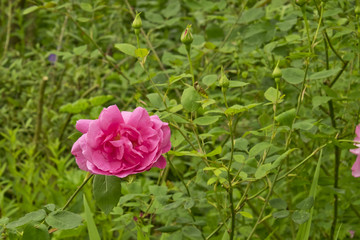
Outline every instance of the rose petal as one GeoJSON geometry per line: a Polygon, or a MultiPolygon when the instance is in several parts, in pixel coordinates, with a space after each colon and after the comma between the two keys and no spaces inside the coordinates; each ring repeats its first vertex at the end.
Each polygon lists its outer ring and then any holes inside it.
{"type": "Polygon", "coordinates": [[[121,123],[124,123],[124,121],[119,109],[118,108],[116,105],[112,105],[107,108],[104,108],[101,113],[99,117],[99,121],[101,130],[105,133],[107,134],[115,132],[118,130],[121,123]]]}
{"type": "Polygon", "coordinates": [[[92,155],[93,156],[92,163],[99,169],[106,172],[110,172],[112,170],[116,169],[120,169],[122,165],[122,162],[120,161],[114,161],[114,159],[112,159],[111,160],[110,155],[104,153],[104,152],[97,150],[99,151],[94,151],[92,155]]]}
{"type": "Polygon", "coordinates": [[[352,175],[355,177],[360,177],[360,156],[357,156],[357,158],[351,169],[352,169],[352,175]]]}
{"type": "Polygon", "coordinates": [[[141,160],[139,166],[136,170],[139,172],[145,171],[152,167],[152,166],[158,157],[157,158],[158,151],[158,147],[157,147],[151,152],[146,154],[141,160]]]}
{"type": "Polygon", "coordinates": [[[134,127],[139,130],[143,129],[144,128],[149,128],[150,124],[150,118],[147,111],[143,108],[141,107],[137,107],[132,113],[127,123],[128,124],[134,127]]]}
{"type": "Polygon", "coordinates": [[[123,118],[125,124],[127,124],[131,116],[132,112],[125,111],[121,111],[121,114],[123,118]]]}
{"type": "Polygon", "coordinates": [[[75,156],[76,162],[80,169],[85,170],[83,171],[88,171],[86,164],[87,161],[83,153],[82,147],[86,146],[86,136],[84,135],[82,135],[74,144],[71,150],[71,153],[75,156]]]}
{"type": "Polygon", "coordinates": [[[356,128],[355,132],[358,138],[359,137],[360,139],[360,124],[356,126],[356,128]]]}
{"type": "Polygon", "coordinates": [[[163,140],[161,145],[162,153],[166,153],[167,152],[171,149],[171,142],[170,140],[171,136],[171,132],[169,126],[166,124],[164,124],[162,128],[163,134],[163,140]]]}
{"type": "Polygon", "coordinates": [[[76,122],[76,129],[84,134],[88,132],[89,127],[90,123],[94,120],[85,119],[81,119],[76,122]]]}
{"type": "Polygon", "coordinates": [[[158,160],[155,162],[153,166],[158,168],[163,169],[165,168],[167,163],[165,158],[162,156],[160,156],[158,160]]]}
{"type": "Polygon", "coordinates": [[[89,146],[96,149],[100,147],[100,145],[103,141],[104,135],[103,131],[100,129],[99,124],[99,120],[94,120],[90,123],[89,128],[87,134],[86,133],[87,138],[87,142],[89,146]]]}

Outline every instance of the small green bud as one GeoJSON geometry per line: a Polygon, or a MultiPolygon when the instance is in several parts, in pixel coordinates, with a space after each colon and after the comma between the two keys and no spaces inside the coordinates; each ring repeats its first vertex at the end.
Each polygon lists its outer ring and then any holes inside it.
{"type": "Polygon", "coordinates": [[[221,76],[219,81],[219,85],[221,86],[223,90],[225,90],[229,87],[229,83],[230,83],[225,73],[224,72],[223,66],[221,69],[221,76]]]}
{"type": "Polygon", "coordinates": [[[295,4],[301,7],[304,5],[306,5],[304,4],[308,1],[306,0],[295,0],[295,4]]]}
{"type": "Polygon", "coordinates": [[[132,24],[132,28],[136,29],[140,29],[142,26],[142,21],[140,16],[141,12],[139,13],[137,13],[134,20],[132,24]]]}
{"type": "Polygon", "coordinates": [[[278,67],[279,63],[279,60],[275,68],[272,73],[272,77],[276,79],[276,78],[280,78],[282,77],[282,73],[280,68],[278,67]]]}
{"type": "Polygon", "coordinates": [[[355,14],[358,15],[360,14],[360,6],[356,6],[355,10],[355,14]]]}
{"type": "Polygon", "coordinates": [[[248,76],[248,71],[243,71],[245,72],[242,72],[241,76],[242,74],[242,78],[246,79],[248,76]]]}
{"type": "Polygon", "coordinates": [[[193,41],[193,37],[191,33],[191,25],[188,25],[181,35],[181,38],[180,39],[182,43],[186,45],[190,45],[193,41]]]}

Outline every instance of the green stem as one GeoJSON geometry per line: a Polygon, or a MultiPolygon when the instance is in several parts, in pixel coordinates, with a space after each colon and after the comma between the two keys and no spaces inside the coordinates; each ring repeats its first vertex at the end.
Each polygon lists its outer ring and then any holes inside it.
{"type": "Polygon", "coordinates": [[[231,168],[233,160],[234,151],[235,147],[234,140],[234,133],[235,129],[233,128],[232,123],[233,119],[229,118],[229,128],[230,132],[231,148],[231,152],[230,161],[228,167],[227,176],[228,174],[229,190],[230,209],[231,213],[231,223],[230,240],[232,240],[234,239],[236,220],[236,214],[234,206],[233,191],[232,179],[231,174],[231,168]]]}
{"type": "Polygon", "coordinates": [[[310,38],[310,30],[307,18],[306,13],[305,7],[303,7],[301,8],[305,24],[305,26],[307,34],[308,41],[309,47],[309,52],[313,52],[311,45],[312,45],[310,38]]]}
{"type": "Polygon", "coordinates": [[[285,178],[290,174],[300,167],[301,166],[306,162],[319,151],[324,148],[324,147],[328,145],[328,144],[329,143],[325,144],[317,148],[308,156],[294,167],[288,171],[276,180],[277,181],[279,181],[285,178]]]}
{"type": "Polygon", "coordinates": [[[195,84],[195,79],[194,75],[192,62],[190,53],[191,51],[191,45],[189,44],[187,45],[185,45],[187,53],[188,61],[189,63],[190,73],[192,76],[192,81],[194,87],[195,84]]]}
{"type": "Polygon", "coordinates": [[[218,227],[211,233],[206,237],[206,240],[208,240],[216,234],[224,225],[224,223],[220,223],[218,227]]]}
{"type": "Polygon", "coordinates": [[[65,210],[69,205],[71,202],[76,196],[79,192],[86,184],[94,175],[95,174],[92,174],[88,173],[85,178],[81,185],[80,185],[68,200],[64,206],[63,206],[61,210],[65,210]]]}
{"type": "Polygon", "coordinates": [[[140,42],[139,38],[139,34],[135,29],[135,33],[137,41],[137,46],[139,50],[140,47],[140,42]]]}

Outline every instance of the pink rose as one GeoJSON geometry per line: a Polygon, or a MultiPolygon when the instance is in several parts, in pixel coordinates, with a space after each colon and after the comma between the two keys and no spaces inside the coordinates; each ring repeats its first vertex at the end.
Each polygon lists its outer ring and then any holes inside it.
{"type": "Polygon", "coordinates": [[[77,121],[75,128],[84,134],[73,144],[71,152],[75,157],[79,168],[94,174],[109,175],[114,175],[121,178],[151,169],[154,166],[160,168],[165,168],[166,164],[166,160],[161,154],[168,152],[171,148],[170,137],[170,129],[167,123],[162,122],[157,115],[149,116],[148,112],[143,108],[139,107],[132,112],[120,111],[116,105],[113,105],[103,109],[98,119],[94,120],[82,119],[77,121]]]}
{"type": "MultiPolygon", "coordinates": [[[[351,149],[350,152],[357,155],[357,158],[355,162],[352,167],[352,175],[355,177],[360,177],[360,144],[354,144],[359,148],[351,149]]],[[[359,124],[356,128],[356,136],[354,140],[356,142],[360,142],[360,126],[359,124]]]]}

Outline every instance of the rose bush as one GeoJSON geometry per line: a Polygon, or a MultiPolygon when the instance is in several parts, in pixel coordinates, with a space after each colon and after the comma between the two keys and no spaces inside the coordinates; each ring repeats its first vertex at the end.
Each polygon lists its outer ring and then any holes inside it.
{"type": "MultiPolygon", "coordinates": [[[[360,144],[354,144],[359,148],[351,149],[350,152],[357,155],[357,158],[355,162],[352,167],[352,175],[355,177],[360,177],[360,144]]],[[[354,140],[356,142],[360,142],[360,125],[358,125],[355,130],[356,136],[354,140]]]]}
{"type": "Polygon", "coordinates": [[[154,166],[160,168],[165,168],[166,164],[166,160],[161,154],[168,152],[171,148],[170,137],[170,129],[167,123],[162,122],[157,115],[149,116],[148,112],[143,108],[139,107],[132,112],[120,111],[116,105],[111,106],[103,109],[98,119],[94,120],[82,119],[77,121],[76,126],[77,130],[84,134],[73,144],[71,152],[75,157],[79,168],[94,174],[109,175],[114,175],[121,178],[151,169],[154,166]]]}

